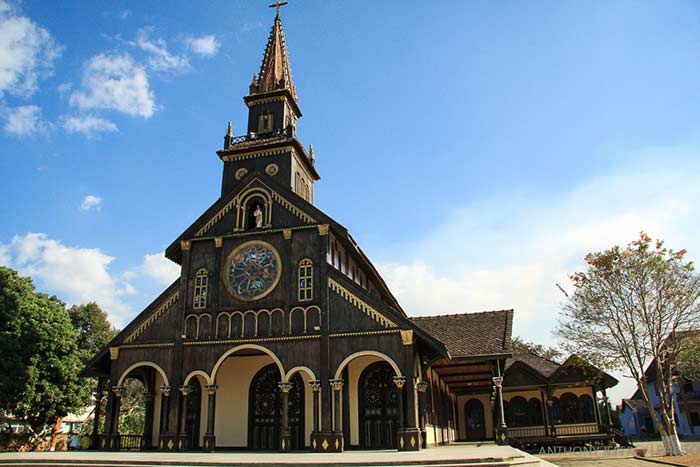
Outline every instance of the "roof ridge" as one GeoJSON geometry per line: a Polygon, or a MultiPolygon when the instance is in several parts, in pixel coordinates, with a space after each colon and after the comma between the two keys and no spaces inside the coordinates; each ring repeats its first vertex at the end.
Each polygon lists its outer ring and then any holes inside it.
{"type": "Polygon", "coordinates": [[[513,312],[513,309],[502,309],[500,310],[490,310],[474,312],[467,312],[448,314],[436,315],[414,316],[409,316],[409,318],[414,319],[429,319],[449,317],[470,315],[469,316],[477,315],[490,314],[513,312]]]}

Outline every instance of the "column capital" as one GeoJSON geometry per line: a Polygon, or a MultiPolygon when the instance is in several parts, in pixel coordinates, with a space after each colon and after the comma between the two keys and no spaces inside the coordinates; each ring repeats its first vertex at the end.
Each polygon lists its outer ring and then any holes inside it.
{"type": "Polygon", "coordinates": [[[190,393],[192,389],[191,386],[187,385],[181,385],[179,388],[180,393],[184,396],[186,397],[190,393]]]}
{"type": "Polygon", "coordinates": [[[419,393],[424,393],[427,391],[428,385],[427,381],[420,381],[416,383],[416,388],[419,393]]]}
{"type": "Polygon", "coordinates": [[[112,390],[115,396],[117,397],[121,397],[125,391],[125,389],[123,386],[119,386],[115,385],[116,386],[112,386],[112,390]]]}
{"type": "Polygon", "coordinates": [[[170,394],[172,388],[170,385],[166,385],[164,384],[160,386],[160,389],[163,396],[168,397],[170,394]]]}
{"type": "Polygon", "coordinates": [[[313,392],[317,392],[320,391],[321,387],[321,381],[317,380],[310,380],[309,383],[309,385],[313,392]]]}
{"type": "Polygon", "coordinates": [[[406,382],[406,377],[402,376],[394,376],[393,379],[393,381],[395,385],[398,389],[402,389],[404,386],[406,382]]]}
{"type": "Polygon", "coordinates": [[[289,382],[280,382],[279,384],[278,382],[278,387],[282,393],[289,393],[292,387],[292,384],[289,382]]]}
{"type": "Polygon", "coordinates": [[[501,388],[504,378],[501,376],[496,376],[498,377],[493,377],[492,380],[496,388],[501,388]]]}
{"type": "Polygon", "coordinates": [[[206,389],[208,395],[214,395],[216,392],[218,388],[219,387],[215,384],[207,384],[209,385],[205,385],[205,391],[206,389]]]}
{"type": "Polygon", "coordinates": [[[339,391],[343,388],[344,382],[342,379],[332,379],[328,381],[334,391],[339,391]]]}
{"type": "Polygon", "coordinates": [[[223,243],[223,237],[215,237],[214,239],[216,249],[217,248],[221,248],[223,243]]]}

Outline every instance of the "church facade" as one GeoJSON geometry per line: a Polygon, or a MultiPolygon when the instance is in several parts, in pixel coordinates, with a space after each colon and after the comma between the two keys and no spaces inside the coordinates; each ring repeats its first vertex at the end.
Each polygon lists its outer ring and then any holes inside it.
{"type": "MultiPolygon", "coordinates": [[[[98,398],[107,397],[104,426],[94,425],[94,447],[109,450],[134,448],[176,451],[199,449],[304,450],[337,452],[352,448],[414,450],[461,440],[493,440],[500,443],[513,442],[508,431],[508,401],[520,391],[539,402],[539,415],[527,421],[541,425],[543,437],[555,435],[554,421],[548,407],[557,385],[513,361],[511,347],[513,310],[419,318],[408,317],[379,274],[345,227],[314,206],[314,185],[319,179],[313,149],[304,147],[296,134],[296,122],[302,115],[289,64],[289,59],[278,7],[259,73],[254,76],[244,101],[249,111],[246,133],[236,137],[229,127],[218,155],[223,165],[221,196],[168,247],[165,256],[181,266],[181,275],[89,363],[83,375],[99,378],[98,398]],[[126,378],[139,378],[147,392],[145,430],[137,439],[119,434],[120,405],[126,378]],[[504,380],[504,370],[514,373],[512,384],[504,380]]],[[[561,387],[596,401],[597,387],[581,378],[564,378],[561,387]]],[[[600,414],[592,409],[586,422],[597,435],[603,432],[600,414]]]]}

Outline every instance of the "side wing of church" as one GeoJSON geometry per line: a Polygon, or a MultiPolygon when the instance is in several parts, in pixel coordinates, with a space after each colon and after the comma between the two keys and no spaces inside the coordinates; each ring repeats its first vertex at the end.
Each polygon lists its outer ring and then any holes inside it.
{"type": "MultiPolygon", "coordinates": [[[[512,310],[409,319],[371,262],[343,226],[314,206],[314,184],[319,180],[313,148],[305,149],[296,133],[296,121],[302,116],[290,68],[279,11],[275,18],[259,73],[254,76],[244,101],[250,111],[245,134],[235,137],[229,123],[222,150],[216,152],[223,164],[221,196],[166,249],[166,256],[181,266],[181,275],[89,363],[83,374],[99,378],[98,397],[107,396],[104,428],[95,423],[94,446],[111,450],[135,448],[177,451],[196,449],[309,450],[335,453],[349,448],[414,450],[459,440],[493,440],[510,443],[503,393],[509,387],[503,376],[511,364],[512,310]],[[126,378],[140,379],[148,393],[144,434],[136,437],[119,435],[120,406],[126,378]]],[[[551,382],[536,375],[521,380],[522,390],[539,394],[542,427],[547,419],[544,410],[551,382]]],[[[580,379],[566,382],[567,387],[585,386],[594,399],[596,388],[580,379]]],[[[602,432],[600,416],[594,432],[602,432]]]]}

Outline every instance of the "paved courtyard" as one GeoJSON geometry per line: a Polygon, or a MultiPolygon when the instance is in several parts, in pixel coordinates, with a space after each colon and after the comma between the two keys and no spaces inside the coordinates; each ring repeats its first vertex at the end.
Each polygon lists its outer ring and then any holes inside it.
{"type": "Polygon", "coordinates": [[[199,467],[210,466],[253,466],[257,467],[331,465],[336,466],[371,467],[408,465],[425,467],[432,466],[471,466],[486,465],[496,467],[518,466],[527,467],[553,467],[550,463],[508,446],[498,446],[494,444],[469,444],[465,443],[423,450],[415,452],[379,451],[349,451],[341,454],[303,453],[275,453],[229,452],[206,453],[116,452],[83,451],[61,452],[0,453],[0,466],[98,466],[110,465],[147,467],[154,466],[195,466],[199,467]]]}

